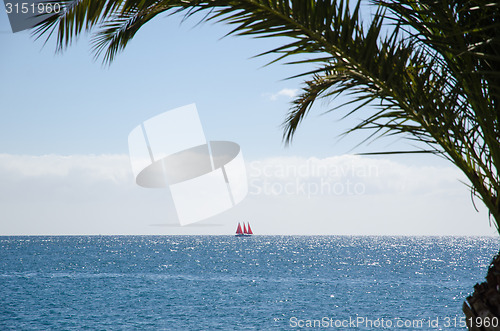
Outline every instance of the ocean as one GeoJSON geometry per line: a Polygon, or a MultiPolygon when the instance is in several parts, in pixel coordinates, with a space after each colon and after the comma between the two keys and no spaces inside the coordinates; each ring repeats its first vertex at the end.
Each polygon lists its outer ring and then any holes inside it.
{"type": "Polygon", "coordinates": [[[233,236],[17,236],[0,238],[0,330],[306,330],[310,329],[355,330],[464,330],[464,318],[461,309],[465,297],[470,294],[475,283],[483,281],[490,262],[500,248],[498,238],[482,237],[451,237],[259,236],[237,238],[233,236]]]}

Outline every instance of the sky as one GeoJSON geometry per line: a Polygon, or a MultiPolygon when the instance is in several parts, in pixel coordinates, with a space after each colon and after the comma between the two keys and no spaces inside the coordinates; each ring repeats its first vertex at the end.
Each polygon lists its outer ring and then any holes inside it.
{"type": "Polygon", "coordinates": [[[250,222],[255,234],[292,235],[495,235],[496,231],[489,223],[487,211],[478,199],[474,200],[476,211],[464,176],[446,160],[430,155],[360,156],[355,153],[409,149],[415,149],[401,138],[384,138],[369,144],[359,144],[364,136],[357,133],[340,139],[339,135],[358,121],[368,110],[341,121],[348,109],[338,112],[327,111],[349,99],[319,100],[299,129],[291,145],[284,146],[282,123],[294,97],[300,92],[304,78],[286,79],[311,68],[280,64],[265,65],[274,58],[253,56],[279,45],[284,40],[257,40],[244,37],[223,37],[229,30],[227,26],[190,21],[181,23],[181,17],[161,15],[143,27],[127,47],[110,66],[104,66],[100,60],[94,60],[88,38],[84,36],[64,52],[56,54],[54,41],[35,41],[27,31],[12,33],[6,13],[0,11],[0,179],[0,235],[108,235],[233,234],[239,221],[250,222]],[[189,226],[180,226],[167,189],[147,189],[136,185],[128,154],[128,135],[137,125],[158,114],[191,103],[196,104],[207,140],[225,140],[239,143],[245,161],[249,192],[243,201],[230,210],[189,226]]]}

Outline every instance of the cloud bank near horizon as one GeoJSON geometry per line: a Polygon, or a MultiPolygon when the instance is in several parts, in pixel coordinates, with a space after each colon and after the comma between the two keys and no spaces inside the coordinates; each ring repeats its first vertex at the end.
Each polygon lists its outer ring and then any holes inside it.
{"type": "MultiPolygon", "coordinates": [[[[480,215],[474,212],[467,187],[458,181],[464,179],[459,170],[452,167],[411,166],[384,159],[347,155],[321,159],[315,158],[287,157],[270,158],[246,162],[249,179],[249,197],[233,210],[203,222],[221,223],[232,229],[236,219],[252,219],[262,233],[282,233],[284,224],[289,234],[323,234],[493,234],[494,230],[487,227],[487,214],[480,201],[475,201],[481,211],[480,215]],[[480,227],[471,218],[483,223],[480,227]]],[[[163,234],[165,228],[150,226],[154,224],[175,224],[175,211],[166,202],[168,197],[166,191],[141,188],[135,185],[128,156],[115,154],[103,155],[49,155],[39,156],[0,154],[0,202],[1,234],[163,234]]],[[[195,227],[175,228],[172,234],[187,234],[204,233],[195,227]]],[[[221,227],[216,229],[222,234],[232,230],[221,227]]]]}

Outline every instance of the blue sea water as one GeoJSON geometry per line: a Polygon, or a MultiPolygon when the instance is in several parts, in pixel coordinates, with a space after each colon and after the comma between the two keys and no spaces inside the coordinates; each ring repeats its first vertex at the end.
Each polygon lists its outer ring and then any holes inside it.
{"type": "Polygon", "coordinates": [[[0,330],[131,330],[286,330],[309,329],[366,330],[386,329],[427,330],[461,330],[463,325],[462,303],[477,282],[482,282],[492,257],[499,251],[498,238],[476,237],[360,237],[338,236],[257,236],[242,238],[226,236],[31,236],[27,237],[0,237],[0,330]]]}

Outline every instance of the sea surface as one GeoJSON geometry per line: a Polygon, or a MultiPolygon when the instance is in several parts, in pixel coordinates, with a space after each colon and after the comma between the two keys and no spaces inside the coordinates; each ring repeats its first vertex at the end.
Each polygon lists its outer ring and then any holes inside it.
{"type": "Polygon", "coordinates": [[[483,281],[490,262],[500,247],[498,238],[478,237],[377,237],[325,236],[257,236],[242,238],[230,236],[30,236],[26,237],[0,237],[0,330],[296,330],[300,329],[375,330],[464,330],[462,304],[466,296],[470,294],[475,283],[483,281]]]}

